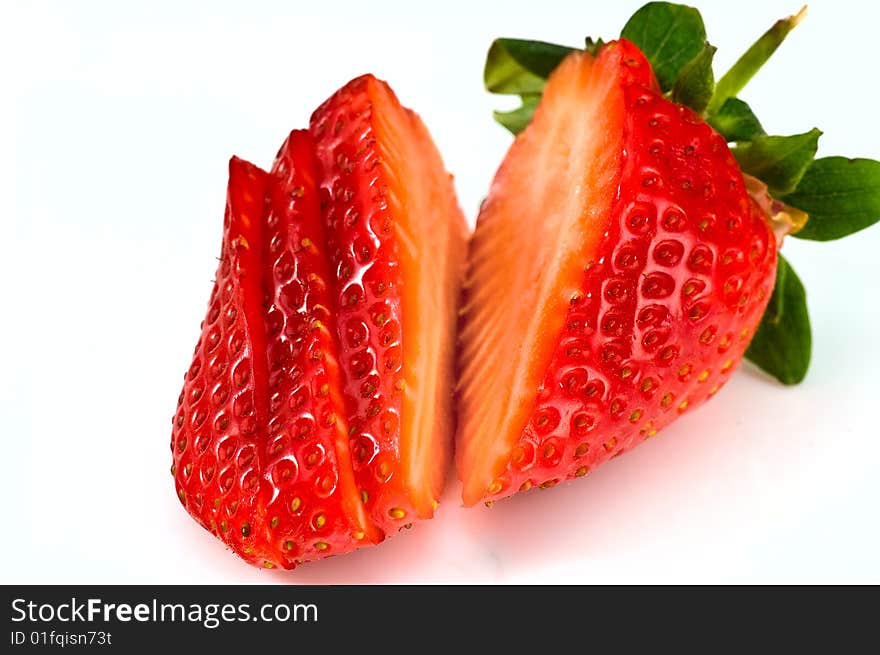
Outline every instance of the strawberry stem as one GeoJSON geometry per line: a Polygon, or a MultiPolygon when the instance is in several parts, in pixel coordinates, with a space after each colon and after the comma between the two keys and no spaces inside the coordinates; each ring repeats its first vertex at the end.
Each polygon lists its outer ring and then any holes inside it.
{"type": "Polygon", "coordinates": [[[790,32],[806,17],[808,6],[804,5],[796,14],[779,20],[752,45],[717,83],[714,94],[706,112],[711,115],[718,111],[728,99],[736,96],[746,85],[782,43],[790,32]]]}

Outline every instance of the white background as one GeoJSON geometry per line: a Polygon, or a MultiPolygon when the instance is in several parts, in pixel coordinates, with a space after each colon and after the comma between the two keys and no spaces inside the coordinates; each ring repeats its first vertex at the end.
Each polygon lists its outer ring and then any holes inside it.
{"type": "MultiPolygon", "coordinates": [[[[501,102],[481,90],[484,53],[495,35],[529,37],[577,45],[586,34],[614,37],[640,1],[384,2],[112,2],[3,3],[0,13],[0,142],[2,319],[0,323],[0,410],[3,536],[0,540],[0,582],[94,583],[707,582],[880,582],[880,414],[880,349],[877,268],[880,226],[839,243],[786,242],[785,251],[808,287],[814,330],[814,366],[802,387],[786,389],[744,367],[714,401],[633,452],[575,483],[467,512],[458,506],[459,484],[451,482],[436,519],[374,548],[282,573],[250,569],[192,521],[176,500],[169,470],[170,419],[205,309],[218,253],[228,157],[234,153],[267,167],[288,130],[305,124],[312,109],[345,81],[367,70],[390,81],[404,103],[422,113],[456,179],[462,205],[470,220],[511,138],[489,116],[501,102]]],[[[744,94],[770,132],[795,133],[817,125],[826,131],[819,153],[879,158],[876,31],[880,18],[876,3],[817,0],[808,17],[744,94]]],[[[723,71],[774,19],[798,10],[797,0],[700,4],[723,71]]]]}

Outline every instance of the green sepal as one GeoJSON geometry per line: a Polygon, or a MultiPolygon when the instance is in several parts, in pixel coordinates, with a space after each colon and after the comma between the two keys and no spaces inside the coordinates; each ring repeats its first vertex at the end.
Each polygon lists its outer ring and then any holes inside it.
{"type": "Polygon", "coordinates": [[[812,336],[804,286],[791,266],[783,256],[779,253],[775,286],[764,315],[745,354],[747,359],[784,384],[791,385],[800,383],[806,375],[811,358],[812,336]]]}
{"type": "Polygon", "coordinates": [[[789,136],[758,136],[747,142],[738,144],[732,151],[743,171],[763,181],[774,196],[790,193],[796,189],[801,179],[812,162],[818,148],[818,140],[822,132],[816,128],[806,133],[789,136]]]}
{"type": "Polygon", "coordinates": [[[509,111],[493,111],[494,120],[510,131],[514,136],[517,135],[528,126],[532,119],[535,110],[541,98],[540,94],[522,96],[522,105],[516,109],[509,111]]]}
{"type": "Polygon", "coordinates": [[[729,98],[716,113],[708,116],[708,123],[722,135],[728,142],[747,141],[766,134],[765,130],[747,103],[737,98],[729,98]]]}
{"type": "Polygon", "coordinates": [[[689,107],[699,113],[705,109],[713,95],[715,85],[712,64],[716,49],[707,42],[701,52],[685,67],[676,81],[672,90],[672,99],[689,107]]]}
{"type": "Polygon", "coordinates": [[[541,93],[547,78],[556,66],[574,49],[569,47],[538,41],[503,38],[494,40],[489,50],[484,70],[484,83],[487,90],[494,93],[518,95],[532,95],[541,93]]]}
{"type": "Polygon", "coordinates": [[[593,56],[596,57],[599,53],[605,43],[602,38],[594,39],[591,37],[585,37],[585,50],[593,56]]]}
{"type": "Polygon", "coordinates": [[[780,200],[807,213],[810,218],[803,229],[791,235],[797,238],[822,241],[838,239],[866,228],[880,221],[880,162],[868,159],[850,159],[842,157],[828,157],[815,160],[806,171],[794,192],[782,196],[780,200]]]}
{"type": "Polygon", "coordinates": [[[706,42],[706,31],[699,11],[693,7],[665,2],[650,2],[636,11],[623,28],[621,36],[633,42],[642,52],[651,64],[655,75],[663,90],[668,91],[672,90],[676,81],[690,62],[694,60],[704,49],[706,42]]]}

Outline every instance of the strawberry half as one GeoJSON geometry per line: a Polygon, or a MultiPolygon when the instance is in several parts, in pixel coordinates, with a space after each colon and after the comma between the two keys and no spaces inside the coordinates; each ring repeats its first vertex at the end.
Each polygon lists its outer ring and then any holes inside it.
{"type": "Polygon", "coordinates": [[[456,305],[465,252],[466,227],[440,156],[418,116],[402,107],[386,84],[366,75],[345,86],[314,113],[311,131],[294,131],[284,143],[269,174],[238,159],[232,159],[222,253],[209,311],[173,424],[174,475],[181,501],[195,518],[250,563],[263,567],[292,568],[301,562],[373,544],[417,519],[431,517],[442,489],[452,446],[451,400],[456,305]]]}
{"type": "Polygon", "coordinates": [[[623,40],[605,45],[596,57],[587,52],[571,53],[551,75],[531,124],[516,140],[499,171],[479,217],[470,253],[461,339],[459,462],[465,505],[499,498],[533,486],[549,486],[579,476],[646,439],[684,412],[699,405],[723,385],[740,360],[769,300],[775,273],[775,239],[769,223],[747,193],[743,178],[726,142],[693,111],[664,99],[641,52],[623,40]]]}
{"type": "Polygon", "coordinates": [[[485,72],[487,90],[521,96],[522,107],[494,117],[517,136],[495,177],[471,242],[461,319],[458,394],[457,464],[467,506],[582,475],[638,444],[712,396],[723,386],[744,356],[787,385],[802,380],[809,364],[811,339],[803,285],[777,249],[786,234],[816,240],[832,240],[867,227],[880,219],[880,162],[815,157],[820,130],[792,136],[768,136],[747,104],[735,97],[804,16],[804,11],[774,24],[716,84],[712,67],[713,52],[696,8],[652,1],[637,11],[624,27],[621,40],[606,43],[587,38],[585,51],[531,40],[497,39],[489,50],[485,72]]]}

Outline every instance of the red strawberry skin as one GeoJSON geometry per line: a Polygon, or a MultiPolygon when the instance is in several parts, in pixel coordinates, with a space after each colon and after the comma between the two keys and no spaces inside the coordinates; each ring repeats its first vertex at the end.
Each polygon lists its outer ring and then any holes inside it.
{"type": "Polygon", "coordinates": [[[324,243],[312,141],[306,131],[292,132],[269,174],[237,158],[232,159],[220,262],[207,316],[174,421],[172,441],[175,480],[181,502],[196,519],[247,561],[257,566],[291,568],[302,562],[381,541],[381,535],[367,519],[354,485],[348,453],[348,433],[339,393],[340,379],[325,260],[317,245],[324,243]]]}
{"type": "MultiPolygon", "coordinates": [[[[601,237],[583,262],[585,271],[578,289],[570,297],[560,332],[546,335],[553,343],[541,383],[535,390],[534,404],[511,449],[494,463],[494,477],[476,491],[469,461],[460,462],[466,504],[497,499],[534,486],[548,487],[568,478],[580,476],[647,439],[681,415],[713,396],[735,370],[764,312],[775,279],[776,243],[768,221],[747,193],[740,171],[724,140],[696,114],[663,98],[649,76],[632,72],[651,68],[634,45],[623,40],[605,46],[598,57],[621,59],[617,82],[622,88],[622,145],[616,193],[601,237]]],[[[467,396],[475,382],[463,379],[463,395],[467,396]]],[[[477,436],[459,432],[459,444],[477,436]]],[[[510,180],[497,188],[510,189],[510,180]]]]}
{"type": "Polygon", "coordinates": [[[402,314],[399,292],[402,284],[393,234],[393,219],[388,212],[375,144],[368,78],[357,78],[342,88],[316,110],[311,120],[311,131],[316,140],[329,240],[327,244],[332,263],[341,336],[341,355],[348,372],[344,392],[350,411],[348,415],[352,430],[353,465],[366,506],[382,508],[370,514],[383,529],[396,530],[388,513],[395,507],[412,517],[415,513],[409,502],[399,463],[399,425],[403,363],[400,351],[402,314]]]}
{"type": "Polygon", "coordinates": [[[267,416],[257,399],[265,398],[267,373],[262,315],[262,290],[260,286],[260,235],[264,196],[267,184],[267,173],[243,160],[232,158],[229,165],[229,180],[220,260],[206,318],[174,417],[171,446],[173,454],[172,472],[180,501],[197,521],[241,555],[248,546],[261,483],[259,461],[255,443],[259,438],[267,416]]]}
{"type": "Polygon", "coordinates": [[[354,484],[348,444],[348,432],[344,402],[340,394],[341,380],[331,286],[325,248],[325,234],[321,213],[313,141],[306,130],[294,130],[280,149],[269,178],[264,220],[263,285],[268,304],[266,312],[268,375],[268,414],[262,458],[263,466],[262,519],[259,523],[268,548],[261,558],[289,569],[300,562],[342,552],[379,541],[383,537],[368,520],[354,484]]]}

